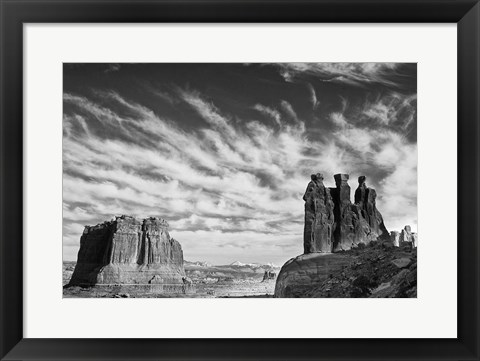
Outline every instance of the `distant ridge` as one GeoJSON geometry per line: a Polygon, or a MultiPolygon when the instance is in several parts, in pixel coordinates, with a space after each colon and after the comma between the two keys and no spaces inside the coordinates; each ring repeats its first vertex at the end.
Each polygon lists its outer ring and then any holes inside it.
{"type": "Polygon", "coordinates": [[[245,264],[239,261],[235,261],[230,264],[230,265],[235,266],[245,266],[248,264],[245,264]]]}
{"type": "Polygon", "coordinates": [[[239,261],[235,261],[230,264],[230,266],[246,267],[261,268],[268,267],[275,268],[279,268],[279,266],[275,265],[272,263],[260,264],[262,263],[243,263],[239,261]]]}
{"type": "Polygon", "coordinates": [[[186,261],[185,259],[184,263],[187,265],[197,266],[202,267],[212,267],[213,265],[207,262],[203,261],[186,261]]]}
{"type": "Polygon", "coordinates": [[[246,267],[255,269],[260,268],[279,268],[281,267],[270,262],[265,264],[259,263],[244,263],[239,261],[235,261],[229,264],[219,265],[212,265],[212,264],[205,261],[190,261],[184,260],[185,265],[201,267],[226,267],[230,266],[237,267],[246,267]]]}

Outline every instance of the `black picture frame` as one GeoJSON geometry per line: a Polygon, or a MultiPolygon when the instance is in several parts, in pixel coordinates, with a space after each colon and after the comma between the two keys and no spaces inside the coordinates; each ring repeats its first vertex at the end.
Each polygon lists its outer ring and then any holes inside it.
{"type": "MultiPolygon", "coordinates": [[[[480,6],[478,0],[264,0],[120,0],[116,1],[102,0],[0,0],[1,28],[0,172],[0,213],[1,241],[0,256],[0,356],[2,360],[116,360],[218,360],[222,359],[245,360],[341,359],[346,360],[370,359],[401,360],[406,359],[479,360],[479,219],[479,130],[480,6]],[[458,339],[156,339],[27,339],[23,336],[23,119],[23,23],[95,23],[207,22],[328,23],[369,22],[390,23],[457,23],[458,27],[458,215],[458,339]]],[[[448,183],[453,174],[442,174],[440,168],[438,179],[433,181],[448,183]]]]}

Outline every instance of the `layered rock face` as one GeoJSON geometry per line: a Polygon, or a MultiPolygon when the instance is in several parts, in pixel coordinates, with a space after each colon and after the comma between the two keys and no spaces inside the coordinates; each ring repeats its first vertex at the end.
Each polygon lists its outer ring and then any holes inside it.
{"type": "Polygon", "coordinates": [[[365,184],[366,176],[358,177],[359,184],[354,195],[354,204],[350,199],[350,190],[348,174],[338,174],[334,176],[336,187],[327,189],[323,184],[323,176],[318,173],[313,175],[304,196],[305,206],[304,254],[291,259],[284,264],[277,277],[274,297],[416,297],[416,249],[410,246],[416,244],[416,235],[407,227],[401,232],[394,232],[390,235],[384,224],[382,216],[376,207],[376,191],[365,184]]]}
{"type": "Polygon", "coordinates": [[[386,242],[372,242],[366,246],[339,253],[318,253],[304,254],[290,260],[283,266],[277,278],[274,296],[280,298],[317,298],[401,298],[417,296],[417,250],[405,244],[399,247],[395,247],[387,240],[386,242]]]}
{"type": "Polygon", "coordinates": [[[277,277],[274,294],[275,298],[286,298],[303,297],[308,290],[321,284],[328,279],[329,275],[336,272],[340,272],[344,267],[350,263],[350,257],[340,253],[336,254],[314,253],[300,255],[291,259],[284,264],[277,277]]]}
{"type": "Polygon", "coordinates": [[[326,188],[323,184],[323,175],[318,173],[311,176],[311,180],[304,195],[305,205],[304,254],[319,252],[326,253],[336,252],[349,249],[361,243],[366,244],[378,239],[390,239],[389,234],[384,224],[382,216],[376,207],[376,190],[366,187],[365,176],[358,177],[359,185],[355,193],[355,204],[350,203],[350,187],[348,183],[349,174],[338,174],[334,176],[336,188],[326,188]]]}
{"type": "MultiPolygon", "coordinates": [[[[360,213],[359,218],[363,218],[366,222],[369,229],[370,233],[366,235],[371,241],[376,239],[375,235],[376,235],[384,240],[389,240],[389,233],[385,226],[382,215],[381,214],[376,207],[376,197],[377,195],[375,189],[367,187],[365,182],[367,177],[361,175],[358,179],[359,184],[354,196],[355,207],[357,207],[357,211],[360,213]]],[[[368,229],[366,229],[367,233],[368,229]]]]}
{"type": "Polygon", "coordinates": [[[323,175],[319,173],[311,176],[311,180],[307,187],[306,191],[303,197],[305,204],[304,248],[304,253],[325,252],[331,252],[333,243],[334,211],[334,204],[330,193],[330,189],[326,188],[323,184],[323,175]]]}
{"type": "Polygon", "coordinates": [[[110,285],[114,284],[145,285],[155,286],[166,292],[185,292],[192,288],[185,275],[181,244],[169,236],[168,229],[168,223],[164,220],[152,217],[143,220],[139,220],[133,217],[121,216],[112,221],[92,226],[86,226],[84,232],[81,237],[77,263],[69,285],[110,285]]]}

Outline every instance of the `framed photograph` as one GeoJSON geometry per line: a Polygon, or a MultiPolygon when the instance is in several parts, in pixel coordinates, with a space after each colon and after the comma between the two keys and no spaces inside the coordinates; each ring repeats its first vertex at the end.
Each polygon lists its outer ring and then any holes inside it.
{"type": "Polygon", "coordinates": [[[1,211],[0,356],[2,360],[71,359],[83,360],[336,359],[417,359],[479,360],[479,128],[480,6],[477,1],[372,1],[166,1],[45,1],[25,2],[1,0],[1,211]]]}

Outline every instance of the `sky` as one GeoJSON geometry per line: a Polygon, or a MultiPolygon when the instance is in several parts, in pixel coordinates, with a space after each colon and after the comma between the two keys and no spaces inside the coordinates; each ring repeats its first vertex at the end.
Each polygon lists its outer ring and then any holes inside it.
{"type": "Polygon", "coordinates": [[[69,64],[63,67],[63,260],[76,260],[81,235],[85,225],[93,225],[123,214],[145,218],[153,215],[167,220],[170,225],[170,235],[181,243],[185,260],[224,264],[235,262],[281,264],[303,252],[304,201],[302,197],[312,173],[323,172],[325,186],[334,186],[333,174],[349,173],[352,202],[358,176],[365,175],[367,185],[377,190],[377,206],[389,231],[402,229],[406,224],[417,230],[417,65],[412,63],[314,63],[222,64],[69,64]]]}

